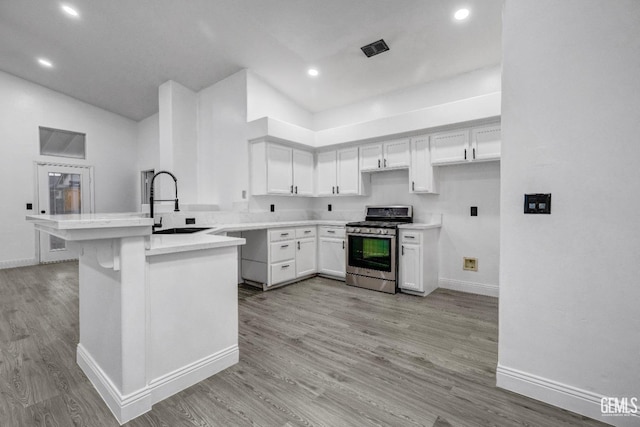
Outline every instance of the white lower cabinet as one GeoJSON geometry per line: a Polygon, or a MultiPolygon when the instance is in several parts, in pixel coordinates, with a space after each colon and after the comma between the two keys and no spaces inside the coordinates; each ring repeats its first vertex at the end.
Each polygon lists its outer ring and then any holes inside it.
{"type": "Polygon", "coordinates": [[[315,274],[317,271],[316,237],[310,238],[300,239],[296,241],[296,250],[295,254],[296,270],[296,278],[299,278],[310,275],[315,274]]]}
{"type": "Polygon", "coordinates": [[[438,260],[437,245],[439,228],[431,229],[400,229],[400,238],[399,287],[402,292],[425,296],[435,290],[438,286],[438,260]]]}
{"type": "Polygon", "coordinates": [[[318,253],[318,274],[324,275],[337,278],[345,278],[346,253],[345,250],[345,227],[337,227],[319,226],[318,253]]]}

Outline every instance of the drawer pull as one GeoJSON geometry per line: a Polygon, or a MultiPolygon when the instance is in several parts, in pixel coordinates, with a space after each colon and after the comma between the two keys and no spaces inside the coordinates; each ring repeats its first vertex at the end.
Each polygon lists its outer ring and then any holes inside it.
{"type": "Polygon", "coordinates": [[[290,234],[288,233],[281,233],[280,236],[287,236],[290,234]]]}
{"type": "Polygon", "coordinates": [[[290,246],[287,244],[283,245],[281,245],[281,248],[286,248],[290,246]]]}
{"type": "Polygon", "coordinates": [[[282,270],[283,269],[290,267],[290,265],[289,264],[281,266],[282,270]]]}
{"type": "Polygon", "coordinates": [[[337,232],[334,230],[327,230],[327,233],[335,234],[337,232]]]}
{"type": "Polygon", "coordinates": [[[305,230],[304,233],[306,234],[311,233],[311,230],[305,230]]]}
{"type": "Polygon", "coordinates": [[[300,250],[301,249],[299,240],[297,243],[297,249],[300,250]]]}
{"type": "Polygon", "coordinates": [[[345,247],[345,242],[343,239],[342,244],[342,248],[344,251],[345,247]]]}
{"type": "Polygon", "coordinates": [[[415,236],[411,235],[405,235],[406,238],[411,239],[415,239],[415,236]]]}

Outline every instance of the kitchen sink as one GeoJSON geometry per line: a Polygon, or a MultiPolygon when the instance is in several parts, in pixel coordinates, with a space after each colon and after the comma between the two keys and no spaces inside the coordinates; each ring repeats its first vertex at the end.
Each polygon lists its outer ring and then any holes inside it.
{"type": "Polygon", "coordinates": [[[210,229],[210,227],[187,227],[185,228],[175,228],[158,230],[154,230],[152,234],[189,234],[201,231],[210,229]]]}

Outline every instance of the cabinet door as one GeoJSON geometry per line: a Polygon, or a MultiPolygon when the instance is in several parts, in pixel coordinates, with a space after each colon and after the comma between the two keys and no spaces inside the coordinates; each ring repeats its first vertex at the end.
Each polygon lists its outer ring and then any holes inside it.
{"type": "Polygon", "coordinates": [[[330,196],[335,194],[337,170],[336,159],[336,151],[330,151],[328,152],[322,152],[317,154],[317,174],[316,178],[317,188],[317,196],[330,196]]]}
{"type": "Polygon", "coordinates": [[[471,133],[472,143],[472,159],[480,161],[499,160],[501,153],[501,129],[500,125],[493,125],[472,129],[471,133]]]}
{"type": "Polygon", "coordinates": [[[382,168],[383,152],[382,144],[375,144],[373,145],[368,145],[360,147],[360,170],[365,171],[378,170],[382,168]]]}
{"type": "Polygon", "coordinates": [[[300,277],[316,273],[317,269],[316,262],[316,241],[315,237],[310,239],[301,239],[296,241],[296,277],[300,277]]]}
{"type": "Polygon", "coordinates": [[[337,178],[336,193],[342,195],[355,195],[359,194],[359,182],[360,174],[358,166],[358,148],[356,147],[337,151],[337,178]]]}
{"type": "Polygon", "coordinates": [[[305,196],[313,196],[314,180],[314,166],[313,153],[300,150],[293,150],[293,176],[294,194],[305,196]]]}
{"type": "Polygon", "coordinates": [[[421,253],[421,246],[417,244],[401,244],[400,273],[400,288],[421,292],[423,291],[422,276],[421,253]]]}
{"type": "Polygon", "coordinates": [[[417,193],[432,193],[436,192],[434,169],[431,164],[430,155],[429,136],[422,136],[411,139],[411,157],[410,180],[410,192],[417,193]]]}
{"type": "Polygon", "coordinates": [[[345,239],[324,238],[320,238],[319,241],[318,268],[318,272],[324,274],[342,278],[345,277],[345,239]]]}
{"type": "Polygon", "coordinates": [[[292,149],[290,148],[274,144],[269,144],[267,150],[267,194],[292,194],[292,188],[293,184],[292,177],[292,149]]]}
{"type": "Polygon", "coordinates": [[[431,141],[431,164],[442,164],[463,163],[471,160],[471,153],[468,153],[469,145],[469,130],[455,131],[437,134],[432,136],[431,141]]]}
{"type": "Polygon", "coordinates": [[[388,168],[408,168],[410,163],[409,139],[402,139],[400,140],[390,141],[383,144],[383,149],[384,153],[383,158],[383,167],[388,168]]]}

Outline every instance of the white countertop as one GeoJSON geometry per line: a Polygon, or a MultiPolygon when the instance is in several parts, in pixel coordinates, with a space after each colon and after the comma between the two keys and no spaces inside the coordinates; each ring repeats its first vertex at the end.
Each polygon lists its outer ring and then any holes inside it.
{"type": "Polygon", "coordinates": [[[432,222],[428,223],[410,223],[401,225],[397,228],[401,229],[418,230],[422,230],[436,228],[440,228],[442,224],[440,223],[442,222],[432,222]]]}
{"type": "Polygon", "coordinates": [[[32,222],[45,225],[48,227],[59,229],[76,229],[124,227],[152,226],[154,221],[145,214],[139,213],[106,213],[100,214],[84,213],[82,214],[44,215],[27,215],[26,219],[32,222]]]}
{"type": "Polygon", "coordinates": [[[256,230],[272,228],[298,227],[319,225],[320,226],[329,226],[344,227],[347,221],[325,220],[301,220],[297,221],[288,221],[266,222],[234,223],[236,224],[217,224],[213,225],[211,230],[207,233],[217,233],[243,231],[256,230]]]}

